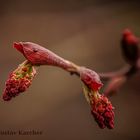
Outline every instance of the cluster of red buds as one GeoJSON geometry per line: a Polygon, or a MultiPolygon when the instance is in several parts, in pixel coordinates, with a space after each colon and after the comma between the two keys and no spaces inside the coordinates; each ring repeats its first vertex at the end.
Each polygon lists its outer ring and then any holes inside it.
{"type": "Polygon", "coordinates": [[[7,101],[11,100],[11,98],[16,96],[25,91],[26,91],[26,90],[31,84],[33,79],[36,74],[36,71],[34,67],[30,62],[26,61],[24,62],[23,63],[19,65],[17,69],[10,73],[8,80],[6,81],[6,85],[3,95],[3,100],[7,101]]]}
{"type": "Polygon", "coordinates": [[[80,77],[83,83],[84,83],[85,91],[85,95],[91,107],[91,111],[93,116],[100,127],[101,128],[106,128],[104,127],[113,128],[114,126],[114,116],[112,104],[110,102],[106,97],[102,95],[98,92],[100,88],[101,88],[103,84],[100,80],[99,75],[95,72],[91,70],[84,67],[79,66],[71,62],[60,57],[49,50],[37,44],[29,42],[21,42],[17,43],[14,43],[14,48],[15,48],[24,55],[24,56],[27,60],[22,64],[14,71],[11,73],[7,81],[6,82],[6,87],[3,94],[3,99],[8,102],[11,98],[16,96],[25,91],[30,86],[33,79],[36,73],[34,66],[46,65],[50,65],[59,67],[64,69],[72,74],[75,74],[80,77]]]}
{"type": "Polygon", "coordinates": [[[81,68],[80,74],[81,80],[82,80],[84,84],[83,89],[84,87],[84,93],[87,100],[91,107],[91,112],[95,120],[98,124],[100,128],[104,128],[106,127],[110,129],[114,128],[114,114],[113,110],[114,108],[111,103],[108,99],[108,98],[103,95],[100,94],[99,91],[103,84],[101,82],[98,74],[95,72],[89,69],[85,68],[81,68]]]}
{"type": "Polygon", "coordinates": [[[98,75],[96,72],[84,67],[79,66],[69,61],[64,59],[47,49],[37,44],[30,42],[24,42],[14,43],[14,48],[16,48],[19,52],[23,54],[26,59],[26,61],[21,64],[16,70],[11,73],[7,81],[6,82],[6,86],[2,97],[6,101],[12,100],[11,99],[11,98],[16,96],[25,91],[31,84],[33,79],[36,74],[36,70],[35,70],[34,66],[48,65],[55,66],[59,67],[65,70],[71,74],[75,74],[80,78],[83,83],[83,87],[85,96],[91,108],[91,113],[101,129],[106,127],[110,129],[114,128],[114,108],[111,103],[106,96],[110,96],[113,92],[114,93],[120,89],[120,88],[127,79],[138,71],[140,71],[140,52],[138,44],[139,42],[138,38],[129,30],[127,28],[123,33],[121,40],[121,47],[124,58],[129,65],[121,70],[120,70],[116,72],[102,73],[98,73],[98,75]],[[100,94],[100,89],[103,85],[100,79],[104,80],[108,80],[108,83],[102,94],[100,94]]]}

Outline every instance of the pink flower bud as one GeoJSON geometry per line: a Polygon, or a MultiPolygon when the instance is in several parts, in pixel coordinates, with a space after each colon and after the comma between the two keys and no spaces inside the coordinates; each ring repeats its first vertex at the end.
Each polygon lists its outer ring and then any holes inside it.
{"type": "Polygon", "coordinates": [[[11,98],[16,96],[25,91],[26,91],[27,88],[29,88],[36,73],[36,71],[32,65],[32,64],[26,61],[23,64],[19,65],[19,67],[14,71],[10,74],[8,80],[7,79],[5,86],[6,84],[6,87],[3,94],[3,100],[7,101],[11,100],[11,98]]]}
{"type": "Polygon", "coordinates": [[[24,55],[25,58],[34,65],[49,65],[58,66],[64,69],[66,69],[70,67],[71,67],[71,63],[70,63],[57,55],[51,51],[37,44],[30,42],[20,42],[18,43],[14,43],[14,48],[15,48],[24,55]]]}
{"type": "Polygon", "coordinates": [[[94,71],[91,70],[84,67],[81,67],[80,70],[80,75],[81,79],[84,83],[86,85],[90,88],[96,91],[97,90],[99,90],[102,86],[103,85],[100,79],[98,74],[94,71]]]}
{"type": "Polygon", "coordinates": [[[97,73],[88,69],[84,68],[82,68],[80,73],[81,79],[84,83],[84,93],[87,100],[91,107],[91,112],[95,120],[98,124],[100,128],[104,128],[106,127],[110,129],[114,128],[114,114],[113,109],[114,109],[111,103],[108,99],[108,98],[103,95],[99,94],[99,90],[102,85],[102,84],[99,77],[97,73]]]}

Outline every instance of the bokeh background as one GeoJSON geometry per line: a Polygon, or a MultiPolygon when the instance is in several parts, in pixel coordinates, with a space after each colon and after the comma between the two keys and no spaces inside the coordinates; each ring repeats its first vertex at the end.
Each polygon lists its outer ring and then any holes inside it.
{"type": "MultiPolygon", "coordinates": [[[[114,71],[122,67],[125,63],[122,57],[120,47],[120,40],[122,32],[125,28],[129,28],[138,36],[140,36],[140,0],[130,0],[27,0],[0,0],[0,89],[1,95],[3,90],[5,81],[10,71],[15,69],[25,58],[18,52],[12,48],[12,43],[15,41],[29,41],[37,43],[53,51],[57,54],[80,65],[83,65],[92,69],[98,72],[114,71]]],[[[43,66],[39,68],[37,75],[28,91],[9,102],[0,101],[0,131],[7,130],[36,130],[43,131],[42,136],[4,136],[0,135],[0,140],[15,139],[30,139],[36,140],[40,139],[45,140],[99,140],[119,140],[140,140],[140,84],[139,74],[136,75],[129,80],[121,89],[119,93],[110,98],[110,99],[115,107],[115,128],[112,130],[100,129],[97,125],[90,113],[90,109],[82,93],[82,88],[80,80],[75,76],[71,76],[66,72],[59,68],[43,66]]]]}

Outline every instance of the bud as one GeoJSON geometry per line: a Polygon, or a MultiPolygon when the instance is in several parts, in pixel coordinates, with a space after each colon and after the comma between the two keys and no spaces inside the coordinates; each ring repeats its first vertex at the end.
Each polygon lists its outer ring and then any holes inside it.
{"type": "Polygon", "coordinates": [[[58,66],[64,69],[67,69],[73,65],[64,59],[60,57],[51,51],[37,44],[30,42],[20,42],[18,43],[14,43],[14,46],[13,47],[17,49],[19,52],[23,54],[26,59],[30,62],[35,65],[47,65],[58,66]]]}
{"type": "Polygon", "coordinates": [[[108,99],[108,98],[103,95],[99,94],[99,90],[103,84],[101,82],[98,74],[95,72],[91,70],[84,68],[83,67],[80,71],[80,75],[82,82],[83,80],[84,85],[83,87],[85,96],[87,100],[90,105],[91,109],[91,112],[95,120],[98,124],[100,128],[104,128],[106,127],[110,129],[114,128],[114,114],[113,110],[114,108],[111,103],[108,99]]]}
{"type": "Polygon", "coordinates": [[[91,70],[84,67],[80,67],[79,72],[80,70],[80,77],[83,82],[90,88],[95,90],[99,90],[102,86],[103,85],[100,79],[98,74],[94,71],[91,70]]]}
{"type": "Polygon", "coordinates": [[[35,69],[31,63],[27,61],[24,62],[20,65],[19,65],[17,69],[10,74],[8,80],[7,79],[5,86],[6,84],[6,87],[3,94],[3,100],[7,101],[11,100],[11,98],[16,96],[25,91],[26,91],[26,90],[31,84],[33,79],[36,74],[36,70],[35,69]]]}
{"type": "Polygon", "coordinates": [[[121,41],[121,47],[124,58],[128,64],[129,63],[130,65],[134,65],[136,64],[139,57],[139,46],[138,48],[139,41],[137,37],[128,29],[125,29],[123,33],[123,35],[121,41]]]}

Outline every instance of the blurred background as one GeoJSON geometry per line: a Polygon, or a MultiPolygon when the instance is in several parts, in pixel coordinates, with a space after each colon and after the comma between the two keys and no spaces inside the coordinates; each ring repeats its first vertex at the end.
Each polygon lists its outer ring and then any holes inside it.
{"type": "MultiPolygon", "coordinates": [[[[25,58],[12,47],[13,42],[26,41],[37,43],[51,50],[57,54],[80,65],[82,65],[92,69],[98,72],[103,72],[114,71],[122,67],[125,63],[122,57],[120,47],[120,40],[122,32],[125,28],[129,28],[138,36],[140,36],[140,0],[130,0],[27,0],[0,0],[0,91],[2,95],[4,85],[10,71],[14,70],[25,58]]],[[[66,72],[58,68],[44,66],[39,68],[38,74],[34,80],[32,86],[24,94],[17,97],[9,102],[0,101],[0,131],[9,130],[38,130],[44,133],[40,136],[4,136],[0,135],[0,139],[3,140],[27,139],[28,138],[36,140],[40,139],[45,140],[103,140],[101,139],[108,140],[140,140],[140,89],[139,82],[140,84],[139,74],[132,77],[121,89],[119,93],[110,98],[115,108],[115,128],[112,130],[104,129],[100,129],[94,120],[90,113],[90,109],[83,95],[81,81],[75,76],[71,76],[66,72]]]]}

